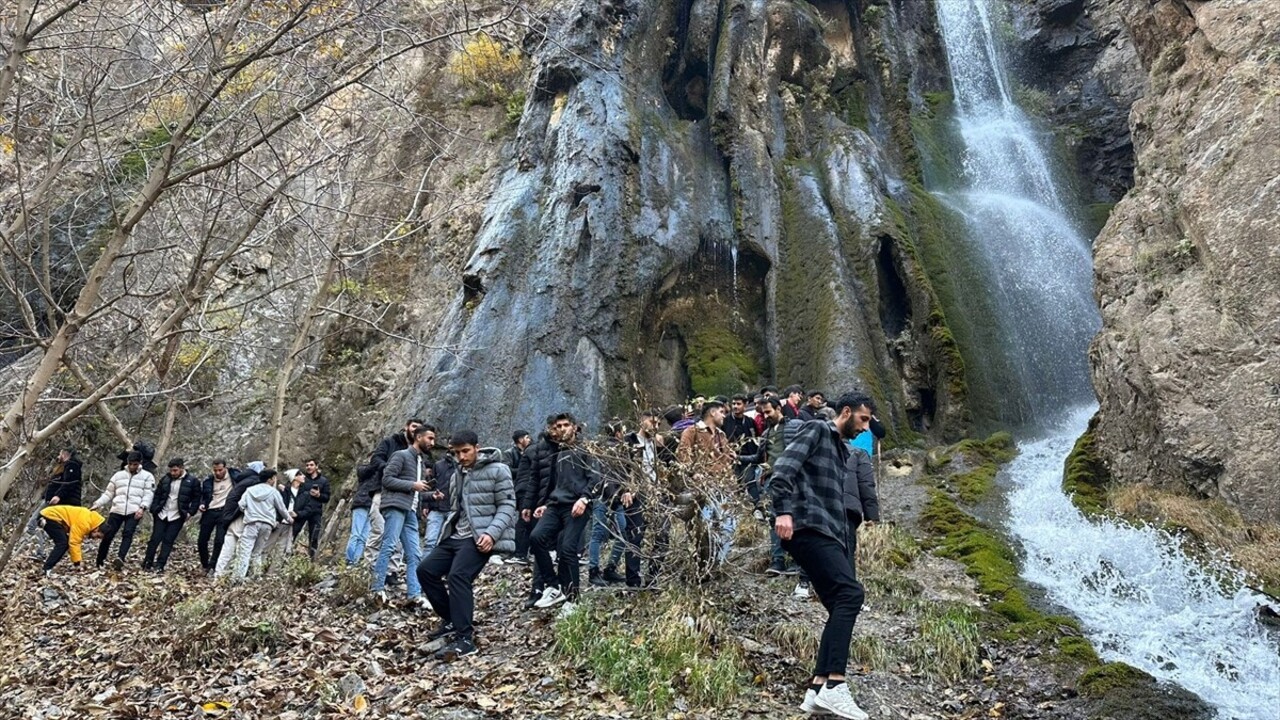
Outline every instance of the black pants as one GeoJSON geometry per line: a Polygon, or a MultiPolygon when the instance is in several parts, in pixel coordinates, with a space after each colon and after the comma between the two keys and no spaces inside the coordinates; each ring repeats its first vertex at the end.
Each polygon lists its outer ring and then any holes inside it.
{"type": "Polygon", "coordinates": [[[530,537],[534,524],[534,520],[526,521],[521,517],[517,517],[515,529],[515,545],[516,543],[515,557],[520,558],[525,558],[529,555],[530,545],[530,537]]]}
{"type": "Polygon", "coordinates": [[[642,586],[641,564],[643,543],[646,526],[643,500],[641,496],[635,495],[631,507],[625,509],[626,525],[623,532],[625,547],[624,561],[625,567],[625,582],[628,587],[638,587],[642,586]]]}
{"type": "Polygon", "coordinates": [[[802,529],[795,532],[791,540],[782,541],[783,546],[807,574],[814,590],[829,614],[822,636],[814,671],[814,676],[843,675],[846,671],[853,628],[864,601],[864,589],[856,579],[845,547],[837,540],[812,530],[802,529]]]}
{"type": "Polygon", "coordinates": [[[531,547],[539,570],[548,583],[557,581],[561,590],[571,598],[576,598],[580,585],[579,559],[581,555],[583,532],[592,516],[589,509],[578,517],[572,517],[572,505],[555,504],[547,506],[531,536],[531,547]],[[552,548],[557,551],[558,572],[552,562],[550,555],[552,548]]]}
{"type": "Polygon", "coordinates": [[[169,556],[185,522],[185,517],[180,516],[178,520],[165,520],[154,516],[151,535],[148,541],[142,567],[148,569],[164,570],[169,556]],[[159,553],[157,558],[157,548],[159,553]]]}
{"type": "Polygon", "coordinates": [[[850,565],[854,573],[855,581],[857,578],[857,567],[856,563],[857,541],[857,533],[862,520],[861,516],[856,514],[848,513],[846,516],[848,529],[847,544],[847,553],[850,565]]]}
{"type": "Polygon", "coordinates": [[[474,582],[490,558],[490,554],[480,552],[473,540],[465,538],[450,538],[440,540],[431,553],[419,563],[416,572],[424,593],[434,610],[446,623],[451,623],[460,637],[472,638],[474,631],[473,625],[474,611],[474,582]]]}
{"type": "Polygon", "coordinates": [[[43,565],[45,571],[51,570],[63,557],[69,549],[69,537],[67,528],[59,522],[40,517],[39,522],[45,532],[53,542],[53,546],[43,565]]]}
{"type": "Polygon", "coordinates": [[[104,565],[116,534],[123,526],[123,534],[117,557],[125,561],[140,520],[133,514],[124,515],[111,513],[104,524],[104,535],[99,544],[96,562],[98,566],[104,565]]]}
{"type": "Polygon", "coordinates": [[[314,560],[317,552],[320,538],[322,516],[319,514],[313,514],[305,517],[297,518],[294,523],[293,532],[293,538],[295,541],[305,526],[308,532],[308,549],[310,558],[314,560]]]}
{"type": "Polygon", "coordinates": [[[199,532],[197,541],[201,564],[205,570],[213,569],[223,545],[227,527],[222,522],[224,507],[215,509],[208,509],[201,515],[199,532]],[[213,539],[212,552],[209,545],[211,537],[213,539]]]}

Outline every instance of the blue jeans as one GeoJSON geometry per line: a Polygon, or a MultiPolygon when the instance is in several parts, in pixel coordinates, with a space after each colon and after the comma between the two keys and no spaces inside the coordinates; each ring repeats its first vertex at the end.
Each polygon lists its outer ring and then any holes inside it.
{"type": "Polygon", "coordinates": [[[397,546],[403,547],[406,567],[412,569],[404,574],[408,599],[414,599],[421,596],[422,591],[416,572],[411,571],[419,564],[420,559],[417,514],[396,508],[381,508],[384,519],[384,532],[379,554],[374,566],[372,592],[378,592],[385,589],[386,577],[391,557],[397,546]]]}
{"type": "Polygon", "coordinates": [[[429,555],[439,543],[442,528],[447,515],[444,511],[430,510],[427,514],[423,556],[429,555]]]}
{"type": "Polygon", "coordinates": [[[348,565],[353,565],[362,558],[371,527],[370,508],[353,508],[352,515],[351,533],[346,549],[346,561],[348,565]]]}
{"type": "Polygon", "coordinates": [[[589,568],[599,568],[602,544],[607,541],[611,533],[609,525],[609,515],[613,514],[613,521],[615,537],[611,551],[608,566],[612,567],[616,566],[622,557],[624,546],[622,540],[626,525],[626,518],[624,509],[620,507],[610,512],[603,501],[598,501],[593,504],[593,520],[588,548],[589,568]]]}

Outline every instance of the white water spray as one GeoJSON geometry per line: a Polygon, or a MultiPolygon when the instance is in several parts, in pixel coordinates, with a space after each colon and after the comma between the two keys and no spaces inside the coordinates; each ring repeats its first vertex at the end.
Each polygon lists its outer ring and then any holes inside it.
{"type": "Polygon", "coordinates": [[[1020,454],[1005,471],[1010,484],[1008,528],[1024,549],[1023,577],[1046,590],[1048,599],[1077,615],[1102,658],[1122,661],[1188,689],[1218,709],[1222,720],[1273,720],[1280,716],[1280,650],[1256,623],[1253,609],[1264,599],[1244,586],[1240,578],[1226,565],[1206,567],[1184,555],[1176,538],[1152,527],[1135,527],[1108,520],[1092,521],[1085,518],[1062,491],[1063,462],[1095,409],[1087,406],[1071,414],[1060,429],[1041,440],[1020,443],[1020,454]]]}
{"type": "Polygon", "coordinates": [[[1002,349],[1019,376],[1021,388],[1009,388],[1005,403],[1021,405],[1032,421],[1048,431],[1042,439],[1020,443],[1021,454],[1005,472],[1010,485],[1008,528],[1025,549],[1024,577],[1045,589],[1050,600],[1077,615],[1103,658],[1123,661],[1194,692],[1218,709],[1223,720],[1275,720],[1280,717],[1280,648],[1255,625],[1254,606],[1261,600],[1224,566],[1207,568],[1185,556],[1176,540],[1161,531],[1084,518],[1061,489],[1063,463],[1093,410],[1090,406],[1064,416],[1061,409],[1092,403],[1086,360],[1086,345],[1101,323],[1092,300],[1092,266],[1088,243],[1075,228],[1059,194],[1040,134],[1013,100],[991,17],[995,0],[937,0],[935,7],[952,77],[958,133],[963,142],[963,190],[938,197],[967,221],[970,241],[985,264],[987,285],[1007,347],[1002,349]]]}

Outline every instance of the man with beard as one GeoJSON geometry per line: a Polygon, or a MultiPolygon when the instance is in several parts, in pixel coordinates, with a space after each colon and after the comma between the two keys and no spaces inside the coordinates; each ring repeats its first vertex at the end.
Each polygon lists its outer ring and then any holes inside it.
{"type": "MultiPolygon", "coordinates": [[[[520,521],[528,525],[531,538],[539,520],[533,517],[534,510],[546,503],[546,498],[540,494],[540,488],[549,488],[552,483],[553,463],[559,446],[552,434],[556,416],[547,416],[544,429],[537,442],[527,447],[515,474],[515,488],[520,521]]],[[[523,609],[532,609],[541,597],[547,584],[535,561],[533,565],[531,588],[523,609]]],[[[530,541],[529,550],[533,547],[530,541]]]]}
{"type": "Polygon", "coordinates": [[[544,499],[531,515],[539,520],[530,539],[538,569],[548,584],[534,607],[547,608],[576,600],[580,588],[579,561],[582,540],[592,501],[600,489],[600,474],[597,461],[578,444],[577,420],[568,412],[555,415],[551,435],[558,443],[547,485],[540,485],[534,497],[544,499]],[[558,555],[554,564],[550,555],[553,548],[558,555]]]}
{"type": "MultiPolygon", "coordinates": [[[[373,571],[371,591],[380,602],[387,602],[386,579],[391,556],[397,548],[403,551],[407,568],[416,570],[420,559],[420,540],[418,532],[419,505],[421,494],[429,490],[430,451],[434,441],[434,432],[420,425],[415,432],[413,445],[393,453],[383,470],[381,510],[385,520],[385,533],[373,571]]],[[[407,572],[405,578],[408,601],[426,605],[416,572],[407,572]]]]}
{"type": "Polygon", "coordinates": [[[153,523],[142,566],[144,570],[164,571],[168,558],[186,520],[199,509],[200,485],[196,478],[187,472],[183,458],[174,458],[168,462],[168,473],[157,486],[150,507],[153,523]]]}
{"type": "Polygon", "coordinates": [[[858,419],[865,410],[862,397],[849,392],[835,401],[836,419],[808,422],[800,425],[782,456],[773,464],[770,491],[774,506],[776,532],[783,546],[806,572],[817,595],[829,614],[820,643],[811,684],[800,708],[808,713],[827,711],[844,718],[864,720],[869,716],[856,705],[845,679],[852,631],[864,599],[864,590],[856,578],[847,554],[848,534],[845,487],[850,449],[847,441],[857,436],[866,425],[858,419]]]}
{"type": "MultiPolygon", "coordinates": [[[[372,562],[378,555],[384,528],[384,518],[380,510],[380,502],[382,494],[382,473],[391,455],[400,450],[407,449],[412,443],[417,429],[425,424],[421,419],[411,418],[406,421],[402,430],[385,437],[371,455],[369,462],[357,468],[357,477],[361,487],[366,487],[370,501],[368,515],[368,527],[360,541],[363,548],[363,555],[366,561],[372,562]]],[[[397,553],[391,559],[391,576],[398,576],[404,569],[401,555],[397,553]]],[[[353,516],[353,534],[355,529],[353,516]]]]}
{"type": "Polygon", "coordinates": [[[218,557],[225,539],[226,527],[223,523],[223,514],[226,510],[226,500],[234,485],[234,481],[224,459],[215,459],[212,464],[212,474],[205,478],[201,487],[201,500],[199,508],[201,513],[199,534],[197,540],[198,550],[202,567],[206,573],[211,573],[218,557]],[[210,548],[210,538],[214,539],[211,552],[210,548]]]}
{"type": "Polygon", "coordinates": [[[100,569],[105,563],[116,533],[123,527],[123,534],[117,558],[113,563],[114,570],[122,570],[139,522],[152,501],[156,482],[153,474],[143,468],[143,456],[137,452],[131,452],[125,456],[125,468],[114,474],[101,495],[90,509],[109,508],[109,514],[103,526],[103,537],[99,544],[96,564],[100,569]]]}

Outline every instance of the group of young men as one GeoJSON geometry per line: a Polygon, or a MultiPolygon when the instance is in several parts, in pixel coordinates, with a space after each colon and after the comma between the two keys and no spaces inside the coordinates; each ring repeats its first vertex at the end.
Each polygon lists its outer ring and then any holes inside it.
{"type": "Polygon", "coordinates": [[[81,544],[85,538],[98,539],[95,565],[99,569],[105,567],[118,534],[120,539],[112,566],[117,571],[124,569],[137,529],[148,512],[153,519],[141,566],[143,570],[163,573],[182,530],[191,517],[199,515],[197,546],[202,570],[216,577],[246,578],[251,565],[263,566],[270,557],[282,555],[304,529],[308,529],[309,551],[313,558],[319,546],[322,511],[330,496],[330,485],[315,460],[308,460],[303,469],[286,471],[286,484],[278,487],[279,474],[259,461],[249,462],[243,470],[229,467],[225,460],[213,460],[211,473],[202,480],[188,472],[184,458],[171,458],[166,471],[158,480],[149,447],[140,442],[120,455],[121,469],[110,477],[101,495],[88,507],[82,507],[82,465],[71,447],[61,452],[32,525],[40,527],[54,544],[42,567],[47,575],[68,553],[76,569],[82,564],[81,544]]]}
{"type": "MultiPolygon", "coordinates": [[[[474,431],[452,432],[446,453],[436,456],[437,429],[415,418],[383,441],[358,471],[345,562],[371,565],[373,594],[386,603],[388,580],[402,578],[408,600],[441,618],[427,649],[446,662],[475,653],[474,584],[482,569],[504,554],[510,563],[533,564],[526,608],[550,608],[572,604],[581,592],[580,557],[585,543],[589,552],[588,581],[596,586],[619,582],[634,590],[656,585],[668,545],[669,509],[707,476],[734,479],[751,498],[756,519],[769,522],[773,542],[771,572],[786,573],[788,555],[803,573],[797,594],[807,596],[809,583],[829,614],[802,710],[860,720],[867,717],[855,703],[844,680],[852,629],[864,600],[855,572],[857,527],[880,519],[871,454],[876,437],[884,436],[869,397],[851,392],[828,404],[824,394],[792,386],[780,393],[770,386],[754,397],[697,399],[690,405],[643,412],[634,431],[611,421],[601,442],[588,443],[576,418],[567,411],[550,416],[538,438],[517,430],[507,451],[482,446],[474,431]],[[615,546],[602,569],[602,548],[612,536],[615,546]],[[646,529],[657,529],[646,549],[646,529]]],[[[278,473],[256,461],[237,471],[218,460],[203,482],[189,474],[181,457],[169,461],[168,472],[158,483],[141,452],[130,452],[91,508],[79,507],[79,463],[65,450],[37,520],[55,544],[44,564],[48,573],[67,551],[78,566],[82,538],[99,537],[97,566],[105,564],[116,534],[123,532],[114,567],[122,567],[140,521],[148,510],[154,519],[142,567],[162,572],[185,521],[200,514],[199,551],[202,566],[213,575],[242,578],[307,528],[313,557],[330,488],[313,459],[278,488],[278,473]]]]}

